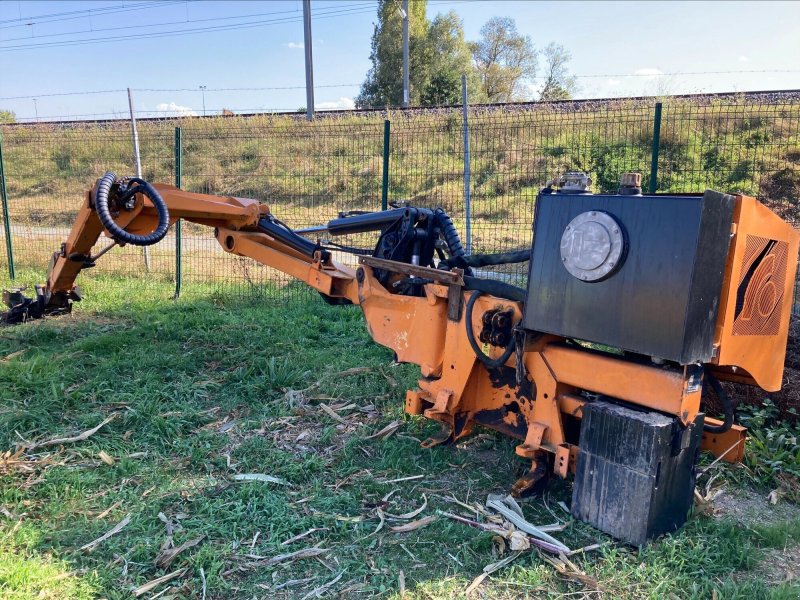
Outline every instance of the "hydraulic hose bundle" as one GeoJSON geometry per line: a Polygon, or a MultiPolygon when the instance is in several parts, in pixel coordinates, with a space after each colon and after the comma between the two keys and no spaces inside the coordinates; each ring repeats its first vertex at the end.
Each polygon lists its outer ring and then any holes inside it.
{"type": "Polygon", "coordinates": [[[95,197],[95,207],[99,218],[104,227],[118,243],[140,246],[149,246],[161,241],[165,236],[169,227],[169,213],[167,205],[159,193],[151,184],[144,180],[136,177],[119,180],[115,174],[109,171],[97,182],[95,197]],[[158,224],[154,231],[145,235],[137,235],[126,231],[116,223],[109,208],[110,196],[116,184],[116,201],[118,205],[125,205],[132,200],[137,193],[141,193],[150,199],[158,213],[158,224]]]}

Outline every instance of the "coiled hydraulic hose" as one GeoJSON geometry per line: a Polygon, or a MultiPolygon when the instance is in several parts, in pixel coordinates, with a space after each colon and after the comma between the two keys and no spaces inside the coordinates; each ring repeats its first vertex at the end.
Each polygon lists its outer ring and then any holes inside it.
{"type": "Polygon", "coordinates": [[[515,349],[516,343],[516,336],[512,335],[510,340],[503,353],[498,358],[494,359],[486,355],[478,344],[475,337],[472,325],[472,316],[475,302],[485,292],[479,291],[474,291],[467,302],[464,319],[465,319],[466,331],[469,343],[477,358],[488,368],[498,368],[503,366],[508,360],[515,349]]]}
{"type": "Polygon", "coordinates": [[[114,240],[120,243],[141,246],[149,246],[162,240],[166,234],[169,227],[169,213],[166,203],[158,192],[151,184],[140,178],[131,178],[126,181],[134,186],[130,187],[120,196],[120,200],[124,201],[137,193],[142,193],[150,199],[158,212],[158,225],[154,231],[145,235],[137,235],[126,231],[116,223],[109,210],[109,196],[113,185],[118,181],[116,175],[112,172],[108,172],[98,181],[95,198],[95,207],[99,218],[104,227],[111,235],[114,240]]]}
{"type": "Polygon", "coordinates": [[[719,381],[707,368],[705,371],[705,380],[712,388],[722,404],[724,412],[724,420],[722,424],[718,426],[708,425],[704,425],[704,431],[714,434],[719,434],[724,433],[730,430],[733,424],[734,418],[734,407],[732,402],[719,381]]]}

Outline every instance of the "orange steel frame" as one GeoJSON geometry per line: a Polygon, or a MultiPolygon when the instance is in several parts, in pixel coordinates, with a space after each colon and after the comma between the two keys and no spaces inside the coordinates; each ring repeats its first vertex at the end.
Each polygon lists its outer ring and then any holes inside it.
{"type": "MultiPolygon", "coordinates": [[[[441,422],[442,433],[422,443],[427,446],[456,440],[469,434],[476,424],[487,426],[520,440],[515,453],[532,463],[529,471],[515,486],[516,493],[525,493],[550,472],[565,478],[574,467],[579,450],[574,427],[566,424],[580,418],[587,393],[605,395],[677,417],[684,425],[693,422],[700,409],[702,386],[698,384],[697,367],[672,367],[631,361],[621,356],[598,352],[554,336],[529,337],[503,368],[488,370],[476,357],[466,336],[464,303],[472,292],[463,289],[459,271],[449,272],[363,257],[357,270],[340,265],[318,252],[311,259],[257,229],[258,219],[269,214],[269,208],[253,200],[188,193],[171,186],[155,184],[169,208],[171,223],[180,218],[215,228],[216,239],[227,252],[250,258],[295,277],[327,296],[360,305],[372,340],[394,351],[398,361],[418,364],[422,372],[417,389],[406,392],[405,411],[441,422]],[[374,265],[401,273],[410,272],[432,279],[420,297],[391,293],[373,274],[374,265]],[[528,377],[522,386],[517,385],[517,360],[522,360],[528,377]]],[[[103,231],[88,192],[65,247],[54,256],[46,290],[52,294],[69,294],[82,264],[67,258],[74,253],[87,256],[103,231]]],[[[743,459],[745,430],[736,425],[725,434],[703,434],[703,448],[731,463],[743,459]]],[[[146,233],[154,229],[158,216],[150,201],[138,194],[134,209],[119,216],[117,222],[132,233],[146,233]]],[[[471,325],[474,331],[481,327],[480,315],[491,309],[512,309],[516,322],[522,318],[522,303],[484,295],[477,300],[471,325]]],[[[768,381],[766,362],[780,358],[765,351],[743,378],[768,381]]],[[[731,307],[729,301],[720,308],[717,345],[731,343],[727,324],[731,307]]],[[[756,211],[758,218],[769,220],[755,199],[740,197],[737,206],[737,224],[743,211],[756,211]]],[[[797,255],[798,235],[791,238],[793,256],[797,255]]],[[[723,348],[717,361],[723,366],[728,353],[723,348]]],[[[490,356],[500,354],[497,348],[485,348],[490,356]]],[[[735,262],[739,246],[735,245],[730,259],[735,262]]],[[[705,422],[719,424],[708,417],[705,422]]]]}

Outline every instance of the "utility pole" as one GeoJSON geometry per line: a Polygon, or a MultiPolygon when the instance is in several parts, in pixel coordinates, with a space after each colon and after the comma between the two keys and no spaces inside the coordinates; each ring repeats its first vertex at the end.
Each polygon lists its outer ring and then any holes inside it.
{"type": "Polygon", "coordinates": [[[208,87],[204,85],[199,86],[202,94],[202,100],[203,116],[206,116],[205,99],[205,91],[208,87]]]}
{"type": "Polygon", "coordinates": [[[38,123],[39,119],[38,112],[37,98],[33,98],[34,107],[35,111],[35,119],[38,123]]]}
{"type": "MultiPolygon", "coordinates": [[[[142,178],[142,171],[140,155],[140,150],[138,132],[132,95],[131,89],[129,87],[127,90],[128,95],[130,116],[132,137],[133,148],[136,177],[142,178]]],[[[150,273],[150,260],[149,249],[146,247],[142,247],[142,250],[146,272],[150,273]]]]}
{"type": "Polygon", "coordinates": [[[314,114],[314,95],[313,72],[312,38],[311,21],[311,0],[303,0],[304,36],[305,67],[306,81],[306,111],[308,120],[313,120],[314,114]]]}
{"type": "Polygon", "coordinates": [[[403,107],[408,109],[410,101],[409,74],[409,0],[403,0],[403,87],[403,107]]]}

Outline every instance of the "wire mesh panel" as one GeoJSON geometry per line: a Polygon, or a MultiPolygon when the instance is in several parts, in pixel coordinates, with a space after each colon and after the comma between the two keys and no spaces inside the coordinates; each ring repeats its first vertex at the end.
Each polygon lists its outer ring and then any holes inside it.
{"type": "MultiPolygon", "coordinates": [[[[62,126],[44,125],[9,128],[4,132],[5,165],[14,256],[16,267],[42,270],[67,237],[85,198],[86,191],[107,171],[113,171],[121,176],[135,175],[131,136],[127,124],[102,127],[83,125],[62,126]]],[[[167,241],[146,251],[132,246],[116,248],[99,261],[96,268],[86,273],[87,278],[99,273],[129,275],[149,274],[142,283],[174,277],[174,254],[166,250],[167,241]]],[[[173,169],[170,140],[152,124],[140,131],[144,177],[156,181],[169,181],[173,169]]],[[[109,240],[101,238],[97,248],[108,245],[109,240]]]]}
{"type": "MultiPolygon", "coordinates": [[[[184,127],[183,187],[190,191],[256,199],[269,205],[273,215],[294,229],[323,223],[338,216],[340,210],[380,210],[383,121],[354,118],[329,121],[308,122],[290,117],[278,117],[244,121],[237,119],[193,122],[184,127]]],[[[183,233],[184,271],[188,291],[192,281],[213,281],[219,291],[242,293],[255,292],[273,297],[286,298],[309,292],[302,286],[290,285],[290,278],[247,258],[227,254],[218,245],[209,229],[187,223],[183,233]]],[[[353,264],[352,257],[336,252],[336,258],[353,264]]]]}
{"type": "MultiPolygon", "coordinates": [[[[537,193],[547,182],[572,169],[589,173],[598,192],[614,192],[623,171],[642,172],[644,188],[649,186],[652,153],[656,153],[658,192],[702,192],[705,188],[754,194],[797,227],[800,223],[800,101],[795,95],[777,93],[728,98],[664,99],[659,143],[654,146],[654,100],[589,101],[498,107],[477,107],[469,111],[470,230],[473,252],[495,252],[529,247],[537,193]]],[[[174,180],[174,126],[183,126],[183,188],[191,191],[256,199],[270,205],[273,215],[294,228],[322,224],[348,210],[380,210],[384,164],[384,118],[391,120],[387,198],[391,203],[406,200],[417,206],[445,208],[466,242],[465,148],[463,118],[459,108],[424,111],[372,112],[321,116],[311,123],[296,115],[145,120],[138,123],[144,178],[171,184],[174,180]]],[[[67,236],[88,187],[108,169],[125,176],[134,174],[130,126],[127,121],[3,126],[3,148],[16,267],[42,269],[67,236]]],[[[284,300],[310,291],[272,269],[224,252],[208,228],[186,223],[183,230],[184,292],[254,294],[284,300]]],[[[112,249],[87,276],[100,273],[133,275],[145,282],[169,282],[175,278],[175,243],[172,231],[165,240],[146,251],[130,246],[112,249]]],[[[522,285],[527,275],[527,264],[494,267],[483,274],[522,285]]],[[[378,238],[375,232],[322,241],[370,249],[378,238]]],[[[336,251],[336,260],[355,267],[354,256],[336,251]]],[[[0,244],[0,267],[7,267],[5,246],[0,244]]]]}
{"type": "Polygon", "coordinates": [[[800,223],[797,204],[800,199],[800,101],[754,101],[743,98],[738,100],[698,102],[675,101],[665,105],[661,140],[659,170],[659,191],[701,192],[708,188],[729,192],[741,192],[758,197],[779,214],[796,226],[800,223]]]}
{"type": "MultiPolygon", "coordinates": [[[[536,197],[547,182],[568,171],[583,171],[591,176],[596,192],[616,192],[620,174],[627,171],[648,172],[652,142],[652,108],[640,105],[598,106],[582,103],[576,104],[542,105],[530,111],[501,114],[481,112],[470,119],[472,226],[473,252],[494,252],[520,249],[530,247],[536,197]]],[[[501,278],[522,285],[527,277],[527,263],[492,269],[487,275],[501,278]]]]}

